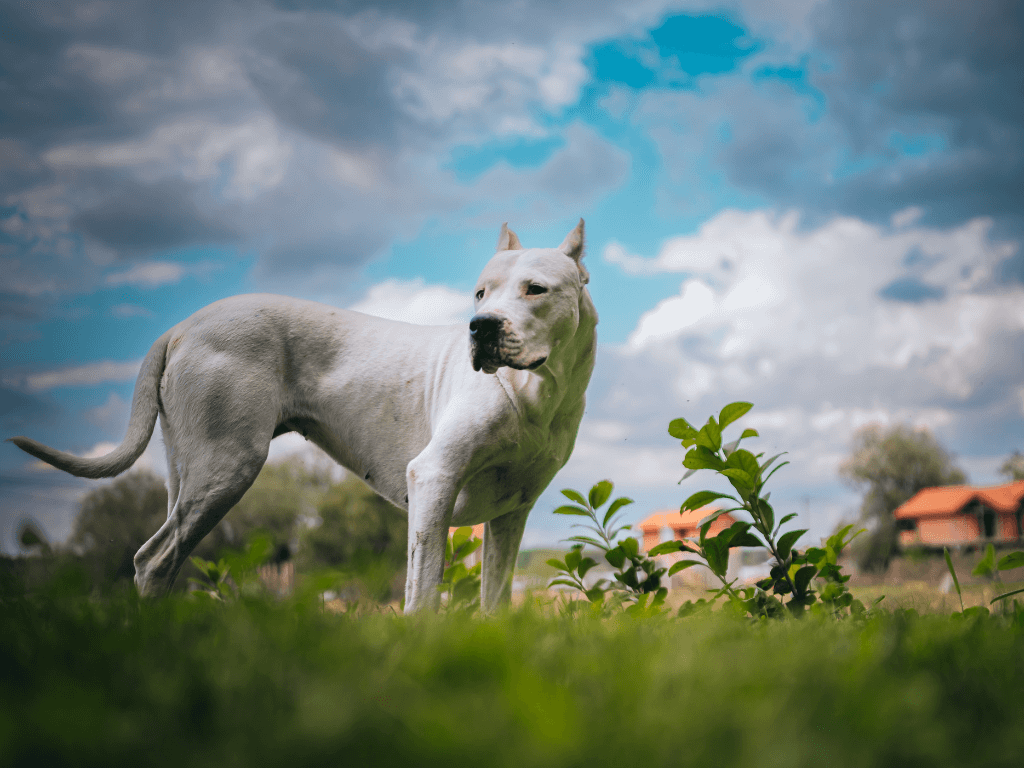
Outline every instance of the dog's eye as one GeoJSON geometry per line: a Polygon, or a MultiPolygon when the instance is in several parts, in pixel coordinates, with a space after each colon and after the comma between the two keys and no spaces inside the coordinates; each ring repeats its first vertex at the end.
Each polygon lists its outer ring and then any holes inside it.
{"type": "Polygon", "coordinates": [[[483,297],[485,292],[484,289],[481,289],[476,292],[475,297],[477,301],[481,300],[483,297]]]}
{"type": "Polygon", "coordinates": [[[541,285],[535,284],[530,284],[527,288],[526,295],[539,295],[547,292],[548,291],[547,287],[541,285]]]}

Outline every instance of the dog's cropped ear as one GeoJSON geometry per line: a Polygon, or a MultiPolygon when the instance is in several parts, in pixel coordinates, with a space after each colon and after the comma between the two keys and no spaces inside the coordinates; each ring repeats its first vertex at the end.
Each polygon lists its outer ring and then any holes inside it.
{"type": "Polygon", "coordinates": [[[497,252],[509,250],[521,250],[522,246],[517,235],[513,231],[508,229],[507,222],[502,225],[496,250],[497,252]]]}
{"type": "Polygon", "coordinates": [[[580,273],[583,284],[589,283],[589,273],[581,262],[584,254],[584,243],[585,239],[584,226],[584,220],[581,218],[575,229],[567,235],[559,249],[577,263],[580,273]]]}

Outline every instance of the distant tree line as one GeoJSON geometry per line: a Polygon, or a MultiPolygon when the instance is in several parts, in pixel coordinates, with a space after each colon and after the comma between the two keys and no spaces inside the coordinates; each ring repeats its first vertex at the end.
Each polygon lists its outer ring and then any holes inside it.
{"type": "MultiPolygon", "coordinates": [[[[299,574],[327,568],[343,571],[359,582],[373,599],[387,600],[401,588],[406,560],[407,514],[386,501],[352,475],[335,482],[328,466],[309,467],[297,460],[266,465],[249,491],[202,542],[193,554],[214,561],[225,550],[241,550],[256,532],[270,537],[273,545],[272,562],[294,560],[299,574]]],[[[134,470],[85,494],[69,542],[55,556],[74,557],[96,583],[111,586],[134,578],[134,554],[168,519],[168,495],[164,480],[148,470],[134,470]]],[[[52,553],[36,526],[28,525],[20,536],[23,547],[52,553]]],[[[188,564],[176,587],[186,589],[188,564]]]]}

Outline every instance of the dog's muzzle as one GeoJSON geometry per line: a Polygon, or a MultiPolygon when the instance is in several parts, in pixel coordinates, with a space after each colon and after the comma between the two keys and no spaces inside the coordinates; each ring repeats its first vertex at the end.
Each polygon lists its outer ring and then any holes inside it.
{"type": "Polygon", "coordinates": [[[470,322],[470,335],[472,362],[475,372],[483,369],[485,373],[493,374],[503,364],[501,358],[501,343],[504,320],[496,315],[483,313],[474,316],[470,322]]]}
{"type": "Polygon", "coordinates": [[[519,369],[537,370],[547,360],[546,356],[526,363],[519,360],[523,350],[523,345],[516,335],[507,331],[505,318],[485,312],[473,317],[470,323],[470,335],[472,362],[474,370],[492,374],[503,366],[519,369]]]}

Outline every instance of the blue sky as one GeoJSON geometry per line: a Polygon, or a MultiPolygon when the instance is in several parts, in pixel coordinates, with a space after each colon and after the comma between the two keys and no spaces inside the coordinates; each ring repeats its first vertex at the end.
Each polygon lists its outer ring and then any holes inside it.
{"type": "MultiPolygon", "coordinates": [[[[566,535],[565,521],[552,515],[558,489],[608,478],[635,501],[633,518],[677,505],[702,483],[699,475],[678,486],[682,450],[664,431],[673,417],[701,420],[731,400],[751,400],[763,450],[788,450],[793,464],[775,476],[773,498],[821,534],[856,514],[859,498],[837,478],[855,429],[872,422],[926,425],[954,453],[974,483],[995,483],[1004,457],[1024,447],[1024,256],[1021,252],[1024,152],[1024,27],[1020,3],[1010,2],[633,2],[189,2],[172,4],[100,0],[0,5],[0,428],[81,453],[101,453],[123,437],[137,365],[157,335],[210,301],[251,290],[277,292],[420,322],[466,322],[473,284],[506,220],[527,246],[555,246],[582,215],[602,345],[576,452],[531,515],[525,545],[551,543],[566,535]]],[[[44,470],[7,443],[0,445],[0,547],[11,553],[18,523],[33,518],[57,541],[67,536],[87,482],[44,470]]],[[[309,450],[293,436],[277,440],[276,457],[309,450]]],[[[162,448],[156,440],[141,461],[164,473],[162,448]]]]}

